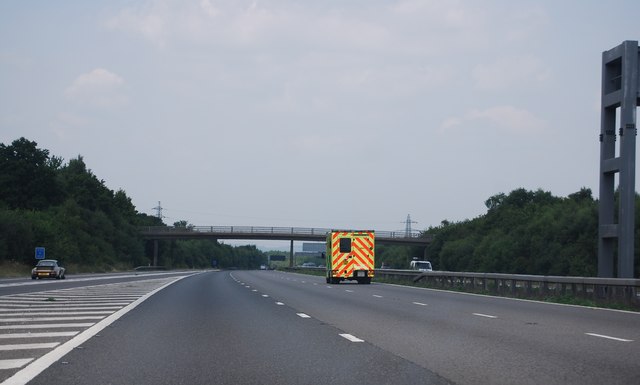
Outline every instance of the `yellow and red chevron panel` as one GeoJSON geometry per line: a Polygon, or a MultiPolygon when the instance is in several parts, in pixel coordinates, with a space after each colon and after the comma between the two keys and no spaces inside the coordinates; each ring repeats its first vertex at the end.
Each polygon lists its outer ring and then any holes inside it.
{"type": "Polygon", "coordinates": [[[334,272],[331,276],[345,278],[353,276],[354,270],[367,270],[369,278],[374,276],[374,231],[355,232],[341,231],[331,232],[331,269],[334,272]],[[347,238],[351,239],[351,252],[340,252],[340,239],[347,238]]]}

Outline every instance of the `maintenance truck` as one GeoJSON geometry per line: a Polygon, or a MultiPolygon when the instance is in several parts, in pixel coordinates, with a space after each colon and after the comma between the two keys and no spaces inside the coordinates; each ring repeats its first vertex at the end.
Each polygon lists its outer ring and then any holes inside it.
{"type": "Polygon", "coordinates": [[[327,233],[326,250],[326,282],[330,284],[337,284],[344,280],[355,280],[360,284],[370,284],[371,280],[374,276],[374,242],[375,236],[373,230],[363,230],[359,231],[349,230],[332,230],[327,233]]]}

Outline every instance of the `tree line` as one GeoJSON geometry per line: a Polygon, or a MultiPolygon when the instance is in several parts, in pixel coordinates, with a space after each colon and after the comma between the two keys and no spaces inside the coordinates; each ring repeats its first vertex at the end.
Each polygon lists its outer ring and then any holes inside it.
{"type": "MultiPolygon", "coordinates": [[[[62,158],[50,155],[48,150],[38,148],[37,143],[22,137],[8,145],[0,144],[0,262],[32,265],[35,261],[35,247],[45,247],[47,258],[57,259],[79,271],[108,271],[129,269],[136,266],[145,266],[151,263],[153,246],[141,239],[138,228],[142,226],[165,226],[161,219],[138,212],[124,190],[113,191],[88,168],[81,155],[65,163],[62,158]]],[[[253,246],[233,247],[221,244],[214,240],[159,241],[159,264],[171,268],[200,268],[211,266],[213,260],[221,267],[257,268],[263,259],[262,253],[253,246]]],[[[187,225],[183,220],[177,225],[187,225]]]]}
{"type": "MultiPolygon", "coordinates": [[[[519,188],[508,194],[501,193],[490,197],[485,202],[488,212],[476,218],[454,223],[443,221],[440,226],[428,228],[425,233],[434,237],[434,241],[427,247],[427,253],[438,270],[564,276],[597,276],[598,222],[598,202],[587,187],[565,198],[553,196],[550,192],[540,190],[534,191],[519,188]]],[[[640,233],[636,229],[635,276],[640,276],[640,256],[637,251],[640,244],[640,233]]],[[[640,197],[636,194],[635,222],[640,224],[640,197]]]]}

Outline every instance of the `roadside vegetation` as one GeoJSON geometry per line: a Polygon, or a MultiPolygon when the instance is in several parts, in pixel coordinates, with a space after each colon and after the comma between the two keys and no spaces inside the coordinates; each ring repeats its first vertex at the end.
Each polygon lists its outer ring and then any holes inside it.
{"type": "MultiPolygon", "coordinates": [[[[543,190],[531,191],[520,188],[507,194],[501,193],[488,198],[485,203],[487,212],[479,217],[459,222],[442,221],[440,226],[428,228],[423,235],[434,238],[426,250],[426,258],[432,262],[435,270],[565,276],[597,276],[598,204],[590,189],[584,188],[566,197],[557,197],[543,190]]],[[[412,257],[424,258],[423,250],[408,247],[398,248],[381,248],[376,257],[378,261],[394,268],[407,268],[412,257]]],[[[640,231],[636,231],[635,276],[640,276],[640,231]]],[[[636,224],[640,223],[640,196],[636,195],[636,224]]]]}
{"type": "MultiPolygon", "coordinates": [[[[8,145],[0,144],[0,266],[3,275],[25,275],[33,267],[35,260],[35,247],[46,247],[46,258],[57,259],[71,272],[102,272],[128,270],[138,266],[146,266],[152,263],[153,244],[142,240],[138,232],[139,226],[165,226],[161,219],[138,212],[124,190],[113,191],[88,168],[81,155],[66,162],[61,158],[50,155],[48,150],[38,148],[37,143],[21,137],[8,145]]],[[[264,259],[262,253],[254,246],[231,247],[212,240],[159,241],[158,264],[169,268],[200,268],[211,267],[214,261],[218,267],[258,268],[264,259]]],[[[176,225],[187,226],[186,221],[178,221],[176,225]]]]}

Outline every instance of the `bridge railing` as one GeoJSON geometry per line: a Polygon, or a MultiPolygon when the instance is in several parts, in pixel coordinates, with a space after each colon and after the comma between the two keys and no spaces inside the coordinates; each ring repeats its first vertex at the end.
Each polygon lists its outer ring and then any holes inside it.
{"type": "MultiPolygon", "coordinates": [[[[185,227],[163,226],[146,226],[141,229],[142,233],[177,233],[194,232],[224,234],[263,234],[296,235],[316,235],[321,236],[333,230],[328,228],[311,228],[289,227],[273,227],[251,226],[191,226],[185,227]]],[[[412,231],[408,233],[404,231],[379,231],[375,230],[376,237],[392,239],[415,238],[419,238],[422,234],[418,231],[412,231]]]]}

